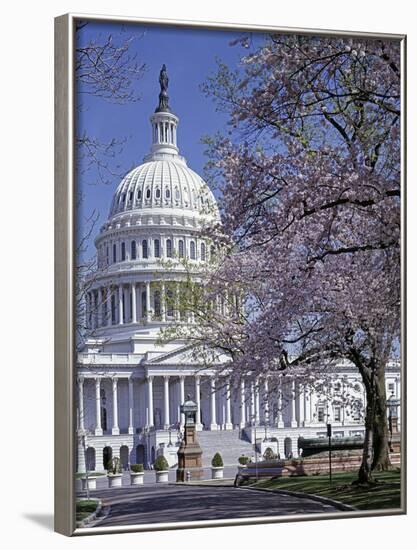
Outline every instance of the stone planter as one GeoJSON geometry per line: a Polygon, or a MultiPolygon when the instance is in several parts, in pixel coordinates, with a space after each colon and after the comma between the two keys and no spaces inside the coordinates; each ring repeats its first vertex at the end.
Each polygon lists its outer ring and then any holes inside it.
{"type": "Polygon", "coordinates": [[[130,479],[131,485],[143,485],[144,483],[144,472],[130,472],[130,479]]]}
{"type": "Polygon", "coordinates": [[[122,475],[121,473],[119,474],[115,474],[107,475],[108,481],[108,487],[110,488],[121,487],[122,485],[122,475]]]}
{"type": "Polygon", "coordinates": [[[223,477],[224,468],[223,466],[219,467],[213,467],[212,465],[211,469],[212,479],[222,479],[223,477]]]}
{"type": "Polygon", "coordinates": [[[89,476],[87,480],[87,478],[81,478],[82,484],[82,489],[85,490],[87,489],[87,484],[89,490],[94,490],[97,488],[96,485],[97,476],[89,476]]]}
{"type": "Polygon", "coordinates": [[[156,483],[166,483],[169,481],[168,476],[169,473],[168,470],[163,470],[161,471],[155,471],[156,477],[156,483]]]}

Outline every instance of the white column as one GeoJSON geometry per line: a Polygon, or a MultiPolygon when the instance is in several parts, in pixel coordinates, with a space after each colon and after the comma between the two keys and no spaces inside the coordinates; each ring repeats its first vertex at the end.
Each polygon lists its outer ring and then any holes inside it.
{"type": "Polygon", "coordinates": [[[95,436],[99,436],[103,435],[103,431],[101,425],[101,397],[100,390],[101,380],[99,377],[95,379],[96,406],[96,421],[95,436]]]}
{"type": "Polygon", "coordinates": [[[257,379],[255,385],[255,419],[256,425],[260,425],[260,400],[259,383],[259,379],[257,379]]]}
{"type": "MultiPolygon", "coordinates": [[[[180,406],[184,404],[185,400],[185,377],[180,375],[179,380],[179,396],[180,406]]],[[[181,429],[184,426],[185,422],[185,417],[184,413],[180,413],[180,425],[181,429]]]]}
{"type": "Polygon", "coordinates": [[[132,283],[131,288],[131,294],[132,298],[131,305],[131,313],[132,313],[131,317],[132,323],[137,323],[137,313],[136,294],[136,283],[132,283]]]}
{"type": "Polygon", "coordinates": [[[175,288],[175,308],[174,312],[175,320],[178,321],[180,320],[180,294],[179,283],[176,283],[175,288]]]}
{"type": "Polygon", "coordinates": [[[166,321],[166,309],[165,288],[165,284],[163,281],[161,284],[161,321],[164,322],[166,321]]]}
{"type": "Polygon", "coordinates": [[[265,425],[269,425],[269,390],[268,381],[269,380],[265,379],[264,384],[264,419],[265,425]]]}
{"type": "Polygon", "coordinates": [[[250,388],[250,412],[251,416],[250,423],[253,427],[256,423],[256,413],[255,396],[254,383],[252,380],[250,388]]]}
{"type": "Polygon", "coordinates": [[[196,427],[197,431],[202,429],[201,418],[201,410],[200,389],[200,376],[196,376],[195,379],[195,401],[197,406],[196,421],[196,427]]]}
{"type": "Polygon", "coordinates": [[[231,421],[231,395],[230,384],[229,379],[226,383],[226,418],[225,429],[228,430],[233,429],[233,425],[231,421]]]}
{"type": "Polygon", "coordinates": [[[138,312],[137,317],[137,321],[141,322],[142,316],[142,308],[143,310],[142,301],[142,286],[139,282],[139,284],[136,284],[137,292],[137,310],[138,312]]]}
{"type": "Polygon", "coordinates": [[[80,473],[84,473],[86,472],[85,449],[85,434],[81,432],[78,436],[77,443],[77,449],[78,461],[77,472],[80,473]]]}
{"type": "Polygon", "coordinates": [[[304,426],[305,424],[305,406],[304,408],[305,398],[304,399],[305,390],[301,387],[300,383],[298,386],[299,392],[298,398],[299,408],[299,426],[304,426]]]}
{"type": "Polygon", "coordinates": [[[118,424],[118,379],[114,378],[112,383],[113,403],[113,420],[112,435],[119,435],[120,433],[119,427],[118,424]]]}
{"type": "Polygon", "coordinates": [[[170,412],[169,391],[169,376],[164,376],[164,429],[169,429],[170,425],[170,412]]]}
{"type": "Polygon", "coordinates": [[[129,416],[129,420],[128,433],[130,434],[134,434],[133,417],[133,379],[129,377],[128,382],[128,396],[129,416]]]}
{"type": "Polygon", "coordinates": [[[119,323],[121,326],[124,322],[123,302],[123,285],[119,285],[119,323]]]}
{"type": "Polygon", "coordinates": [[[103,286],[102,291],[102,314],[101,323],[103,327],[107,326],[108,324],[109,313],[108,292],[108,288],[103,286]]]}
{"type": "Polygon", "coordinates": [[[305,388],[304,393],[304,401],[305,421],[305,425],[310,425],[311,423],[311,404],[310,406],[311,398],[311,391],[305,388]]]}
{"type": "Polygon", "coordinates": [[[153,376],[149,376],[145,379],[147,380],[148,390],[148,427],[150,428],[154,426],[154,419],[153,398],[153,376]]]}
{"type": "Polygon", "coordinates": [[[283,428],[284,426],[283,418],[282,413],[282,382],[280,382],[279,385],[278,393],[277,406],[278,411],[277,412],[277,427],[279,428],[283,428]]]}
{"type": "Polygon", "coordinates": [[[85,427],[84,422],[84,398],[83,393],[84,377],[79,377],[78,380],[78,384],[79,396],[78,400],[79,414],[79,425],[78,427],[80,431],[84,431],[85,427]]]}
{"type": "Polygon", "coordinates": [[[296,414],[296,403],[295,398],[296,400],[295,384],[295,380],[293,379],[291,383],[291,395],[290,393],[291,401],[291,427],[297,427],[296,414]]]}
{"type": "Polygon", "coordinates": [[[211,410],[210,426],[210,430],[217,430],[218,428],[216,417],[216,385],[214,376],[211,376],[210,378],[211,410]]]}
{"type": "Polygon", "coordinates": [[[145,284],[146,286],[146,318],[147,322],[150,322],[151,320],[151,310],[150,291],[150,282],[148,281],[147,280],[145,284]]]}
{"type": "Polygon", "coordinates": [[[240,388],[240,428],[243,429],[246,425],[246,411],[245,390],[245,382],[242,378],[240,388]]]}

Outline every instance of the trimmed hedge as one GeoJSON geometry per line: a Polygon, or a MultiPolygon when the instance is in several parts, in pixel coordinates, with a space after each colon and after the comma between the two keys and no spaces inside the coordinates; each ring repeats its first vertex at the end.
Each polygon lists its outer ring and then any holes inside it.
{"type": "Polygon", "coordinates": [[[223,467],[223,460],[221,455],[218,451],[213,457],[211,464],[214,467],[223,467]]]}
{"type": "Polygon", "coordinates": [[[163,455],[161,455],[157,457],[154,463],[154,467],[155,471],[164,471],[169,469],[169,465],[166,459],[163,455]]]}

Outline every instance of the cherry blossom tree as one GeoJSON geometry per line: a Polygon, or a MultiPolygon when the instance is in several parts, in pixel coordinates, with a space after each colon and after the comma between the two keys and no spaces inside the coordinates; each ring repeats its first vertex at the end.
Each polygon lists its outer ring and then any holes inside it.
{"type": "Polygon", "coordinates": [[[205,290],[201,291],[198,321],[191,336],[197,341],[222,349],[233,359],[231,367],[236,375],[296,372],[306,379],[342,358],[350,360],[359,370],[366,392],[365,444],[358,482],[371,482],[372,471],[389,467],[385,385],[385,365],[394,352],[398,352],[400,319],[400,53],[398,41],[366,39],[275,35],[266,37],[263,44],[247,35],[234,45],[246,51],[237,70],[219,63],[218,72],[203,85],[204,92],[229,114],[229,132],[207,139],[209,157],[208,175],[212,184],[217,186],[223,224],[209,231],[219,248],[216,264],[207,270],[205,290]],[[227,308],[210,307],[220,297],[227,308]],[[243,310],[236,301],[237,296],[246,303],[243,310]]]}

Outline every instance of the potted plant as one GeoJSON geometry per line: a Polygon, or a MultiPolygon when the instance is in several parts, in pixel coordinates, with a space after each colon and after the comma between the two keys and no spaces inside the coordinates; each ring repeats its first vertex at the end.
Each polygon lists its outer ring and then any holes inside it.
{"type": "Polygon", "coordinates": [[[277,457],[277,455],[276,455],[271,447],[267,447],[263,455],[264,460],[267,461],[271,461],[276,459],[277,457]]]}
{"type": "Polygon", "coordinates": [[[85,490],[88,488],[90,490],[95,490],[97,487],[96,482],[98,476],[103,475],[97,472],[92,472],[88,471],[83,474],[80,478],[82,483],[82,489],[85,490]]]}
{"type": "Polygon", "coordinates": [[[156,482],[159,483],[168,482],[168,475],[169,465],[166,459],[163,455],[159,455],[156,459],[153,466],[156,474],[156,482]]]}
{"type": "Polygon", "coordinates": [[[249,461],[249,457],[243,454],[238,458],[239,465],[238,468],[239,473],[244,467],[245,467],[249,461]]]}
{"type": "Polygon", "coordinates": [[[131,464],[130,469],[130,477],[131,485],[143,485],[144,481],[144,471],[143,464],[131,464]]]}
{"type": "Polygon", "coordinates": [[[113,457],[110,463],[110,467],[107,471],[108,483],[109,488],[120,487],[122,486],[122,468],[120,460],[118,457],[113,457]]]}
{"type": "Polygon", "coordinates": [[[224,471],[223,464],[223,460],[221,454],[217,452],[213,457],[211,463],[212,479],[222,479],[223,477],[223,469],[224,471]]]}

